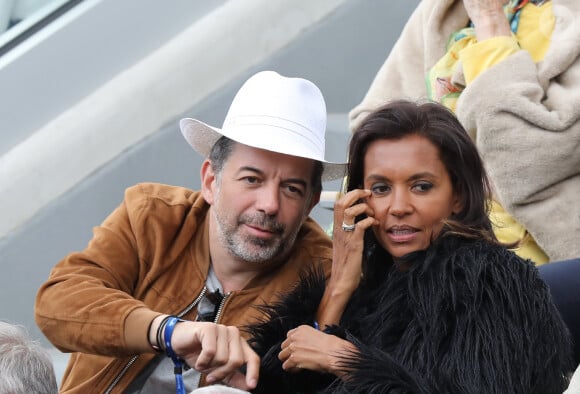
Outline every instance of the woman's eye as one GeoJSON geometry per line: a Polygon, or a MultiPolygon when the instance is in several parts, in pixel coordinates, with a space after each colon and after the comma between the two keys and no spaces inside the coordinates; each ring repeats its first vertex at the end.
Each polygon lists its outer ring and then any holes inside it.
{"type": "Polygon", "coordinates": [[[387,185],[383,184],[375,184],[377,185],[373,185],[370,189],[374,195],[379,195],[387,193],[390,189],[391,188],[387,185]]]}
{"type": "Polygon", "coordinates": [[[414,185],[413,188],[414,189],[420,192],[426,192],[433,188],[433,184],[426,182],[421,182],[414,185]]]}

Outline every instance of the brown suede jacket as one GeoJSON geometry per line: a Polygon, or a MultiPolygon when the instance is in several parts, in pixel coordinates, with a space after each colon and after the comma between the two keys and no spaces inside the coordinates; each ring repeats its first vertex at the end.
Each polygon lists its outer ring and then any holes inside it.
{"type": "MultiPolygon", "coordinates": [[[[179,187],[148,183],[137,185],[127,189],[123,203],[98,227],[94,228],[94,237],[84,251],[70,254],[54,267],[47,282],[42,285],[36,298],[35,315],[38,326],[55,346],[65,352],[72,352],[61,387],[61,393],[110,392],[120,394],[156,354],[152,353],[132,355],[126,346],[127,338],[133,335],[146,337],[147,327],[135,333],[125,333],[125,319],[136,308],[146,308],[161,313],[177,315],[192,308],[182,316],[187,319],[194,319],[196,313],[195,302],[204,288],[209,267],[209,250],[207,214],[209,207],[199,192],[179,187]]],[[[301,230],[288,261],[251,281],[243,290],[232,292],[225,303],[218,323],[245,327],[261,313],[253,306],[273,302],[298,281],[300,273],[315,262],[323,264],[325,272],[329,275],[332,258],[332,242],[319,225],[309,218],[301,230]]]]}

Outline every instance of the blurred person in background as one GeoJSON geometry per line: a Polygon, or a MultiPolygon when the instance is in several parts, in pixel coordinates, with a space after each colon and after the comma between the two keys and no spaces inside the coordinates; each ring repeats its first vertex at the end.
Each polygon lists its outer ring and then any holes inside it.
{"type": "Polygon", "coordinates": [[[53,364],[47,350],[37,341],[32,340],[23,326],[16,325],[0,321],[0,393],[19,394],[33,393],[38,394],[56,394],[58,390],[53,364]]]}

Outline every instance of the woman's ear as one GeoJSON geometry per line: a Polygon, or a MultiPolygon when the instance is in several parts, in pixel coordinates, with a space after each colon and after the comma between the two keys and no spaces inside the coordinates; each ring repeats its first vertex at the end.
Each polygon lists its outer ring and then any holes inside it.
{"type": "Polygon", "coordinates": [[[464,202],[462,196],[458,195],[459,194],[454,194],[452,209],[452,214],[456,215],[461,212],[464,208],[464,202]]]}

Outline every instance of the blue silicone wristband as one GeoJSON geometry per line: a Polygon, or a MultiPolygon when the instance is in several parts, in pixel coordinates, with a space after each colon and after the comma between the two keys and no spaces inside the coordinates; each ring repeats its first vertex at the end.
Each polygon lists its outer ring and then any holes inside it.
{"type": "Polygon", "coordinates": [[[165,349],[167,356],[171,358],[175,362],[173,363],[179,362],[184,363],[175,353],[171,345],[171,340],[173,333],[175,327],[177,323],[184,321],[178,317],[172,316],[167,321],[164,328],[164,341],[165,349]]]}
{"type": "Polygon", "coordinates": [[[185,388],[182,375],[183,367],[185,363],[181,358],[177,356],[173,349],[171,345],[171,340],[175,326],[180,322],[185,321],[174,316],[168,318],[163,331],[164,335],[164,339],[165,351],[167,356],[171,358],[174,364],[174,371],[176,383],[176,394],[186,394],[185,388]]]}

